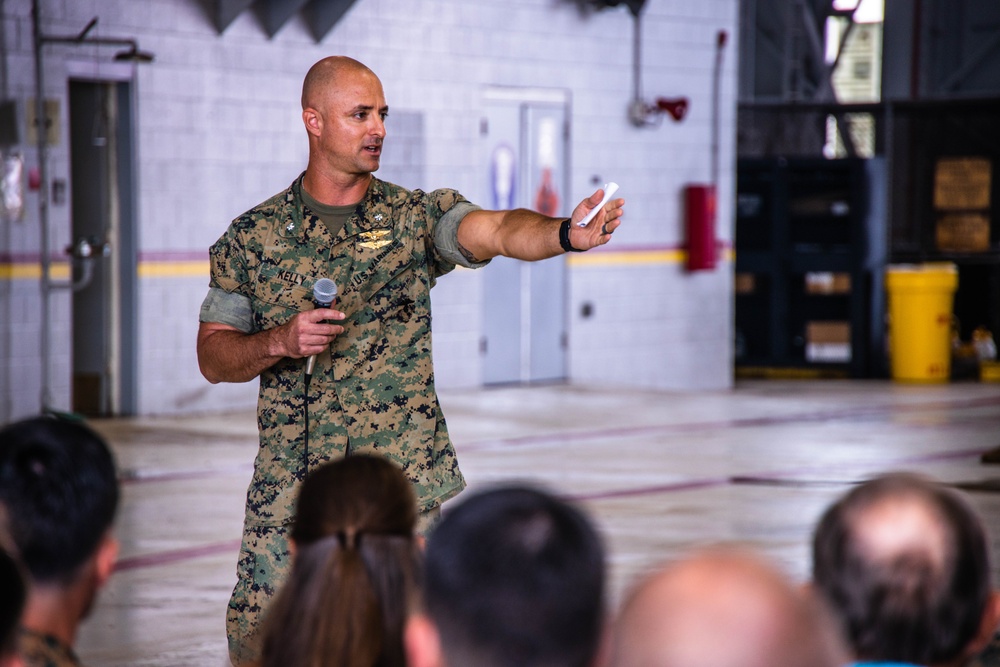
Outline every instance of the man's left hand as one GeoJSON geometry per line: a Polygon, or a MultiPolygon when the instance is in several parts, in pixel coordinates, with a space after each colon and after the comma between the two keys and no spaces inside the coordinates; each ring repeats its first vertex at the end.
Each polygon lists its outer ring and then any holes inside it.
{"type": "Polygon", "coordinates": [[[571,244],[575,249],[586,250],[608,243],[615,230],[620,226],[625,200],[620,198],[610,200],[594,217],[585,227],[577,227],[577,221],[582,220],[595,206],[599,205],[604,195],[604,190],[598,189],[594,194],[580,203],[573,212],[570,225],[569,238],[571,244]]]}

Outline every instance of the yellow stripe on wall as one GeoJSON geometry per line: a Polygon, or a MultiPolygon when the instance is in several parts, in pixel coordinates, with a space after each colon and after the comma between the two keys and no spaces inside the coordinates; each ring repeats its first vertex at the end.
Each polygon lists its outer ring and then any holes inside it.
{"type": "MultiPolygon", "coordinates": [[[[688,255],[684,249],[666,249],[645,251],[595,252],[575,254],[568,256],[568,265],[573,267],[617,266],[660,264],[684,264],[688,255]]],[[[138,264],[137,273],[140,278],[175,278],[208,277],[210,270],[208,260],[188,260],[186,261],[143,261],[138,264]]],[[[31,263],[0,263],[0,280],[41,280],[41,268],[39,264],[31,263]]],[[[50,264],[50,275],[53,280],[68,280],[70,276],[70,265],[65,261],[50,264]]],[[[735,251],[731,248],[725,248],[720,252],[722,260],[732,262],[735,258],[735,251]]]]}
{"type": "Polygon", "coordinates": [[[138,274],[140,278],[208,277],[210,272],[208,260],[196,260],[194,261],[148,261],[140,262],[138,266],[138,274]]]}
{"type": "MultiPolygon", "coordinates": [[[[154,261],[140,262],[137,268],[138,277],[144,278],[209,277],[209,263],[206,259],[196,261],[154,261]]],[[[0,280],[41,280],[41,265],[33,263],[0,263],[0,280]]],[[[50,278],[54,280],[70,280],[70,263],[61,262],[50,264],[50,278]]]]}
{"type": "MultiPolygon", "coordinates": [[[[4,264],[0,262],[0,280],[41,280],[42,273],[40,264],[9,263],[4,264]]],[[[70,276],[70,264],[62,262],[50,264],[50,279],[59,280],[69,280],[70,276]]]]}
{"type": "MultiPolygon", "coordinates": [[[[568,264],[573,267],[580,266],[616,266],[643,264],[684,264],[687,259],[687,252],[682,249],[669,249],[665,250],[646,251],[595,252],[575,254],[568,257],[568,264]]],[[[723,261],[734,261],[736,252],[731,248],[723,248],[720,254],[723,261]]]]}

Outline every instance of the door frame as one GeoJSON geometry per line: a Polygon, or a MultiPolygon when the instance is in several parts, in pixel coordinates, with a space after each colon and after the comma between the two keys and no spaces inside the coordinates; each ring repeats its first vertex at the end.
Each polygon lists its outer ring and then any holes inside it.
{"type": "MultiPolygon", "coordinates": [[[[538,314],[532,278],[544,275],[539,266],[498,256],[485,271],[504,272],[496,277],[484,276],[483,298],[484,315],[481,347],[483,385],[566,381],[568,374],[568,283],[564,258],[554,258],[546,261],[559,263],[560,279],[558,338],[559,360],[555,363],[544,353],[537,355],[536,344],[540,341],[551,343],[552,339],[533,324],[533,316],[538,314]],[[494,296],[517,310],[499,319],[490,315],[494,296]],[[493,352],[498,344],[505,350],[498,358],[493,352]],[[504,364],[513,354],[518,360],[504,364]],[[497,370],[507,367],[511,370],[502,372],[497,370]]],[[[517,115],[517,137],[507,136],[507,143],[516,143],[517,157],[513,184],[516,191],[512,205],[532,208],[534,174],[528,169],[538,166],[531,139],[534,131],[532,113],[548,108],[558,110],[563,122],[558,163],[561,172],[555,181],[561,198],[560,210],[568,216],[571,155],[570,134],[572,103],[571,91],[564,89],[525,87],[489,86],[482,91],[484,136],[489,135],[489,119],[497,117],[495,111],[507,107],[517,115]]],[[[482,163],[487,169],[481,182],[488,183],[491,173],[492,150],[502,139],[502,135],[481,143],[484,150],[482,163]]],[[[483,194],[483,201],[492,201],[492,194],[487,188],[483,194]]],[[[551,314],[551,303],[542,299],[543,307],[548,306],[551,314]]],[[[543,348],[550,351],[553,347],[546,343],[543,348]]]]}
{"type": "MultiPolygon", "coordinates": [[[[137,205],[138,187],[136,149],[136,65],[132,63],[112,63],[84,60],[66,60],[67,114],[73,114],[69,92],[71,81],[108,86],[115,98],[116,114],[114,128],[114,168],[109,170],[116,179],[110,190],[117,194],[115,201],[108,204],[116,219],[112,226],[111,251],[106,268],[111,287],[104,297],[109,307],[109,330],[105,334],[111,338],[106,362],[110,363],[107,415],[135,415],[138,410],[138,224],[137,205]]],[[[71,209],[70,235],[75,233],[71,209]]],[[[70,173],[70,189],[74,185],[70,173]]],[[[75,372],[75,361],[70,372],[75,372]]]]}

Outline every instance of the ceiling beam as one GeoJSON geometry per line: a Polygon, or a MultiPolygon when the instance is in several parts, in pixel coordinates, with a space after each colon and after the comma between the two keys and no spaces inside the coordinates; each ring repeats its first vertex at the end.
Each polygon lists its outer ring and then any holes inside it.
{"type": "Polygon", "coordinates": [[[253,0],[215,0],[213,20],[218,33],[222,34],[235,19],[255,1],[253,0]]]}
{"type": "Polygon", "coordinates": [[[256,7],[256,13],[268,37],[273,37],[286,24],[289,19],[305,5],[308,0],[257,0],[256,7]]]}
{"type": "Polygon", "coordinates": [[[302,12],[307,26],[317,43],[321,42],[329,32],[355,3],[357,0],[310,0],[302,12]]]}

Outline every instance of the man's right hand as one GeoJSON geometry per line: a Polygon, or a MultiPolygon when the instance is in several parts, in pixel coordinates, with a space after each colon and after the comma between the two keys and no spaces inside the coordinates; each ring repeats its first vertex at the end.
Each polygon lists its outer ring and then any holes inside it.
{"type": "Polygon", "coordinates": [[[322,353],[344,329],[341,325],[334,323],[347,317],[342,312],[331,308],[319,308],[296,314],[290,321],[275,329],[282,332],[279,338],[280,349],[275,351],[282,357],[301,358],[322,353]]]}
{"type": "Polygon", "coordinates": [[[346,317],[343,312],[327,307],[298,313],[286,323],[272,329],[252,334],[247,334],[227,324],[208,322],[201,322],[198,330],[197,352],[200,369],[204,377],[212,383],[227,382],[248,382],[283,358],[302,358],[321,353],[345,328],[333,322],[342,320],[346,317]]]}

